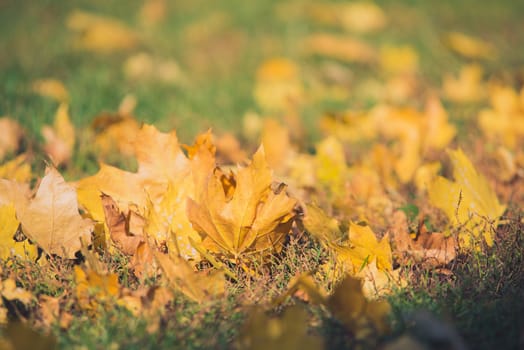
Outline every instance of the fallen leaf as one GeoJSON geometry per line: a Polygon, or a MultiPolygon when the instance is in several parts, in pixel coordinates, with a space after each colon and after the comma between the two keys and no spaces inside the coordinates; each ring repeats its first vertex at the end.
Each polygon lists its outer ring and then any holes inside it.
{"type": "Polygon", "coordinates": [[[47,253],[73,259],[76,251],[80,249],[82,240],[85,244],[91,243],[91,234],[93,227],[93,222],[88,219],[84,219],[79,215],[76,191],[72,186],[66,183],[56,169],[48,167],[45,175],[42,179],[35,196],[21,211],[17,210],[17,215],[20,220],[24,234],[30,239],[35,242],[47,253]]]}
{"type": "Polygon", "coordinates": [[[122,213],[118,208],[115,201],[109,196],[105,194],[101,194],[101,200],[105,215],[106,224],[109,230],[111,239],[118,249],[125,254],[130,255],[135,254],[140,243],[144,242],[143,231],[144,219],[130,209],[127,214],[122,213]],[[139,221],[135,231],[131,221],[139,221]]]}
{"type": "Polygon", "coordinates": [[[362,33],[373,32],[382,29],[386,24],[387,20],[384,11],[374,3],[366,1],[367,2],[357,2],[334,4],[322,4],[312,3],[307,9],[310,16],[317,21],[326,24],[330,24],[337,25],[347,30],[362,33]]]}
{"type": "Polygon", "coordinates": [[[391,311],[391,307],[386,300],[377,300],[371,301],[367,300],[363,293],[361,281],[354,277],[348,276],[339,283],[334,292],[327,300],[326,305],[332,314],[344,324],[346,328],[354,334],[357,339],[364,339],[376,334],[386,334],[389,330],[389,325],[387,321],[387,317],[391,311]]]}
{"type": "Polygon", "coordinates": [[[119,51],[132,49],[138,45],[139,41],[138,35],[134,31],[119,20],[82,11],[76,10],[69,15],[67,19],[67,27],[77,34],[74,43],[76,47],[97,53],[110,53],[119,51]]]}
{"type": "MultiPolygon", "coordinates": [[[[519,141],[524,137],[524,102],[519,101],[520,95],[513,88],[505,86],[494,86],[489,90],[491,108],[486,108],[480,111],[478,118],[478,124],[484,135],[487,139],[493,142],[500,143],[512,150],[516,150],[520,144],[519,141]]],[[[521,96],[524,96],[524,92],[521,92],[521,96]]]]}
{"type": "Polygon", "coordinates": [[[75,294],[78,301],[78,305],[85,310],[96,313],[98,308],[101,307],[106,308],[112,303],[116,301],[120,294],[120,286],[118,280],[118,275],[111,273],[103,273],[97,272],[91,269],[85,270],[79,266],[74,266],[75,284],[76,282],[75,294]]]}
{"type": "Polygon", "coordinates": [[[380,50],[380,64],[383,70],[389,73],[415,73],[418,68],[418,54],[412,47],[408,46],[401,46],[397,47],[391,46],[383,46],[380,50]]]}
{"type": "Polygon", "coordinates": [[[0,286],[1,292],[2,297],[9,301],[16,300],[27,306],[34,301],[35,298],[32,293],[22,288],[17,286],[15,280],[8,278],[0,282],[0,286]]]}
{"type": "Polygon", "coordinates": [[[270,110],[284,110],[295,104],[300,102],[303,98],[303,88],[299,73],[299,69],[296,63],[287,58],[272,58],[262,63],[257,70],[256,79],[256,85],[254,91],[254,97],[258,104],[263,108],[270,110]]]}
{"type": "Polygon", "coordinates": [[[482,67],[476,64],[471,64],[462,67],[458,77],[456,78],[448,73],[443,76],[443,91],[446,98],[458,103],[468,103],[480,101],[484,98],[486,93],[484,84],[482,82],[483,71],[482,67]]]}
{"type": "Polygon", "coordinates": [[[379,242],[376,236],[369,226],[365,225],[361,225],[351,222],[349,229],[349,240],[350,246],[348,249],[348,254],[356,272],[375,260],[378,269],[389,271],[392,270],[392,254],[390,245],[388,239],[382,238],[379,242]]]}
{"type": "Polygon", "coordinates": [[[41,131],[45,141],[44,150],[56,166],[69,162],[72,156],[75,143],[75,129],[70,120],[67,104],[61,104],[56,113],[53,127],[46,125],[43,126],[41,131]]]}
{"type": "Polygon", "coordinates": [[[346,36],[338,36],[331,34],[320,33],[307,36],[303,43],[303,49],[306,54],[315,55],[336,59],[347,62],[368,63],[376,62],[377,56],[376,50],[364,42],[352,37],[346,36]]]}
{"type": "Polygon", "coordinates": [[[104,113],[94,118],[91,127],[95,134],[94,146],[102,159],[117,152],[125,156],[130,156],[134,155],[135,147],[135,140],[140,130],[140,125],[138,121],[130,115],[118,113],[114,114],[107,113],[104,113]]]}
{"type": "Polygon", "coordinates": [[[225,283],[224,272],[216,270],[211,272],[203,271],[197,272],[190,266],[188,262],[181,258],[174,255],[169,256],[165,254],[155,252],[154,255],[162,270],[164,276],[167,280],[170,287],[181,292],[194,301],[201,303],[207,300],[220,297],[225,293],[225,283]]]}
{"type": "Polygon", "coordinates": [[[449,32],[444,38],[444,43],[454,52],[466,58],[470,58],[474,59],[476,58],[489,59],[494,58],[495,52],[492,46],[487,42],[459,32],[449,32]]]}
{"type": "Polygon", "coordinates": [[[306,211],[302,221],[306,230],[314,237],[319,239],[324,244],[328,246],[332,243],[341,242],[345,236],[341,230],[339,221],[334,218],[328,217],[322,209],[315,205],[307,204],[306,207],[306,211]]]}
{"type": "Polygon", "coordinates": [[[429,199],[431,204],[443,210],[447,216],[451,227],[458,230],[458,235],[460,247],[467,250],[473,248],[483,239],[489,247],[493,245],[494,230],[497,226],[500,216],[504,213],[506,206],[500,204],[495,193],[491,188],[484,176],[478,173],[471,162],[466,156],[461,149],[448,151],[453,167],[454,182],[439,176],[428,188],[429,199]]]}
{"type": "Polygon", "coordinates": [[[28,239],[23,239],[22,241],[15,239],[15,235],[19,227],[20,223],[16,216],[15,207],[12,203],[7,205],[0,205],[0,221],[2,224],[0,227],[0,260],[4,261],[11,256],[16,256],[23,259],[31,260],[35,260],[38,254],[38,250],[36,246],[29,243],[28,239]]]}
{"type": "Polygon", "coordinates": [[[29,163],[27,154],[21,154],[15,158],[0,165],[0,178],[11,180],[14,180],[20,183],[28,183],[31,178],[31,167],[29,163]]]}
{"type": "Polygon", "coordinates": [[[308,312],[299,306],[293,306],[286,309],[280,318],[274,317],[268,317],[261,309],[257,308],[252,310],[240,333],[238,340],[239,347],[243,349],[296,349],[311,350],[322,349],[322,339],[317,336],[308,335],[308,312]]]}
{"type": "Polygon", "coordinates": [[[250,165],[240,169],[233,174],[232,195],[227,197],[225,185],[217,172],[208,177],[207,183],[198,198],[188,200],[188,216],[193,226],[202,236],[205,247],[234,261],[249,253],[262,253],[267,254],[273,251],[280,251],[283,241],[290,230],[294,217],[293,209],[297,201],[289,198],[283,189],[278,193],[271,189],[272,174],[266,162],[263,146],[254,155],[250,165]]]}
{"type": "Polygon", "coordinates": [[[398,262],[402,265],[407,265],[410,259],[430,267],[437,267],[446,265],[456,258],[457,252],[456,240],[452,237],[445,237],[444,233],[434,232],[430,232],[424,229],[416,233],[415,239],[412,238],[412,234],[409,229],[406,214],[399,210],[394,213],[390,230],[392,242],[394,246],[394,253],[398,262]]]}
{"type": "Polygon", "coordinates": [[[3,160],[6,155],[14,153],[18,151],[23,135],[23,130],[19,123],[9,117],[0,117],[0,160],[3,160]]]}
{"type": "Polygon", "coordinates": [[[37,94],[42,96],[51,98],[59,102],[67,103],[69,99],[69,95],[68,91],[65,86],[62,82],[56,79],[40,79],[32,82],[31,87],[33,91],[37,94]]]}

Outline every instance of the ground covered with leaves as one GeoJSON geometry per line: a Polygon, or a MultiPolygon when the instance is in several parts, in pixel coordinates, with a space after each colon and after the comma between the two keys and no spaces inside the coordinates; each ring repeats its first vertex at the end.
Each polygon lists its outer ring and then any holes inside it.
{"type": "Polygon", "coordinates": [[[166,0],[33,2],[7,1],[0,3],[1,76],[0,125],[0,349],[141,349],[146,348],[329,349],[415,349],[518,348],[524,346],[524,147],[524,50],[523,4],[517,2],[431,1],[323,2],[311,1],[203,1],[171,2],[166,0]]]}

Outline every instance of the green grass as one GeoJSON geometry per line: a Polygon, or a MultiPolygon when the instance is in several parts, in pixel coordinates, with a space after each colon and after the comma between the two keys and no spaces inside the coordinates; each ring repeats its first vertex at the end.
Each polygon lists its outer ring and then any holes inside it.
{"type": "MultiPolygon", "coordinates": [[[[277,16],[275,9],[282,1],[257,0],[246,3],[240,0],[168,2],[170,11],[167,19],[151,32],[145,32],[139,48],[103,56],[71,48],[72,35],[66,28],[65,19],[72,10],[81,9],[119,18],[131,26],[138,25],[137,14],[142,1],[111,1],[5,0],[0,3],[0,40],[3,52],[0,56],[0,116],[8,115],[18,120],[28,131],[28,147],[35,147],[37,154],[33,163],[35,172],[42,174],[45,157],[38,148],[41,126],[51,123],[58,103],[31,93],[31,81],[41,78],[55,78],[64,82],[71,96],[70,105],[73,122],[79,128],[86,128],[101,111],[116,111],[121,100],[128,94],[136,96],[138,102],[135,113],[139,120],[157,125],[164,130],[175,128],[182,142],[190,143],[197,133],[211,127],[218,132],[230,131],[240,135],[242,116],[249,111],[263,112],[253,99],[256,69],[264,59],[279,56],[291,58],[300,65],[306,83],[310,81],[324,59],[305,57],[300,52],[299,41],[310,33],[337,29],[312,23],[304,17],[277,16]],[[168,84],[157,81],[129,81],[121,67],[129,55],[145,51],[156,57],[173,59],[178,62],[186,79],[185,83],[168,84]],[[183,32],[193,24],[219,12],[225,14],[228,22],[215,39],[232,32],[240,35],[238,47],[188,46],[183,32]]],[[[500,238],[496,246],[486,252],[461,257],[449,267],[454,276],[446,278],[435,271],[415,270],[410,285],[389,298],[394,308],[392,336],[378,341],[388,341],[398,335],[415,333],[407,320],[416,310],[429,310],[455,328],[471,347],[476,349],[517,348],[524,329],[524,252],[522,208],[518,206],[509,212],[516,217],[499,229],[500,238]]],[[[295,241],[255,280],[247,278],[236,284],[230,283],[227,299],[199,306],[180,296],[171,304],[158,332],[149,335],[146,320],[133,317],[124,309],[100,310],[98,318],[84,316],[74,319],[67,331],[54,327],[60,348],[117,349],[179,348],[183,349],[232,348],[246,314],[245,301],[266,302],[285,290],[290,278],[300,272],[314,270],[327,259],[327,252],[306,237],[299,241],[295,241]]],[[[371,45],[392,44],[409,44],[419,52],[420,76],[425,88],[440,88],[443,72],[456,72],[468,61],[458,57],[444,47],[440,37],[449,30],[457,30],[488,40],[497,48],[497,60],[483,62],[487,77],[518,87],[524,84],[524,30],[522,23],[524,2],[507,0],[494,2],[462,1],[377,0],[389,17],[388,30],[362,36],[371,45]]],[[[60,295],[72,285],[72,266],[66,266],[54,276],[44,276],[37,266],[6,266],[2,270],[3,278],[14,273],[36,294],[60,295]]],[[[324,100],[304,105],[299,111],[307,131],[306,150],[320,137],[315,122],[326,111],[368,108],[378,102],[360,97],[359,91],[352,91],[349,101],[324,100]]],[[[309,305],[309,311],[317,322],[311,332],[324,336],[329,348],[353,348],[355,340],[321,308],[309,305]]],[[[483,104],[460,106],[444,101],[451,119],[459,128],[458,143],[471,140],[476,131],[471,132],[472,120],[483,104]]],[[[66,175],[71,178],[94,173],[98,159],[80,149],[66,175]]],[[[369,78],[382,79],[384,74],[374,65],[343,64],[352,74],[352,87],[369,78]]],[[[125,278],[130,271],[118,270],[122,283],[129,288],[133,282],[125,278]]]]}

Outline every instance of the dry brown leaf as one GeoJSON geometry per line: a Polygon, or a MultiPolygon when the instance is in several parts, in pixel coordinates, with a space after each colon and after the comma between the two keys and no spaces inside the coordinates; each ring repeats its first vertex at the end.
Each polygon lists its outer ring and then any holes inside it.
{"type": "Polygon", "coordinates": [[[82,218],[79,213],[76,192],[74,188],[65,181],[55,168],[47,167],[45,175],[42,179],[35,196],[26,206],[16,212],[20,220],[24,234],[43,249],[46,253],[68,258],[75,258],[75,252],[81,249],[81,240],[86,244],[91,244],[91,233],[93,229],[93,222],[89,219],[82,218]]]}
{"type": "Polygon", "coordinates": [[[316,3],[311,3],[307,8],[308,14],[315,20],[322,23],[336,25],[350,31],[363,33],[372,32],[382,29],[385,25],[387,21],[384,11],[378,6],[372,2],[366,1],[358,2],[332,4],[316,3]]]}
{"type": "Polygon", "coordinates": [[[144,222],[143,218],[130,209],[127,214],[122,213],[118,208],[115,201],[109,196],[103,193],[101,197],[105,215],[106,224],[109,230],[111,239],[117,248],[125,254],[134,256],[140,243],[144,242],[143,230],[144,222]],[[138,221],[138,225],[133,224],[138,221]]]}
{"type": "Polygon", "coordinates": [[[423,221],[415,239],[412,239],[409,229],[406,214],[402,211],[396,211],[392,217],[391,237],[394,247],[394,251],[397,259],[402,265],[406,265],[411,258],[416,262],[420,262],[427,266],[436,267],[446,265],[456,258],[457,248],[456,240],[452,237],[447,237],[442,233],[434,232],[432,233],[424,229],[423,221]]]}

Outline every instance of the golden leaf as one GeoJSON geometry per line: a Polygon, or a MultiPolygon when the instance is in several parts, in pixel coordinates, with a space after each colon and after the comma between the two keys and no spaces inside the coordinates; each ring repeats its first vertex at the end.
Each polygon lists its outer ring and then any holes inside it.
{"type": "Polygon", "coordinates": [[[25,154],[21,154],[15,158],[2,164],[0,167],[0,178],[14,180],[20,183],[28,183],[31,178],[31,167],[27,160],[28,156],[25,154]]]}
{"type": "Polygon", "coordinates": [[[497,227],[500,216],[504,213],[506,207],[499,202],[495,193],[491,188],[485,178],[475,170],[474,166],[461,149],[448,151],[452,163],[454,182],[439,176],[428,188],[429,199],[431,204],[443,210],[447,216],[452,227],[457,228],[460,246],[464,249],[469,249],[477,245],[483,238],[488,246],[493,246],[493,230],[497,227]]]}
{"type": "Polygon", "coordinates": [[[76,10],[67,17],[67,25],[69,29],[77,33],[74,43],[77,47],[97,53],[109,53],[117,51],[126,50],[136,47],[139,42],[138,36],[133,30],[129,28],[123,23],[113,18],[101,16],[81,11],[76,10]]]}
{"type": "Polygon", "coordinates": [[[98,307],[101,306],[105,307],[109,303],[116,301],[120,293],[120,287],[117,275],[112,273],[101,273],[91,269],[85,270],[79,266],[75,266],[74,270],[76,286],[75,291],[76,296],[79,305],[82,309],[95,312],[98,307]]]}
{"type": "MultiPolygon", "coordinates": [[[[524,104],[519,99],[518,93],[510,87],[496,86],[490,90],[490,96],[491,108],[481,110],[478,117],[478,124],[483,133],[488,140],[500,142],[507,147],[513,150],[517,149],[524,135],[524,104]]],[[[519,97],[524,96],[523,88],[519,97]]]]}
{"type": "Polygon", "coordinates": [[[17,287],[15,280],[9,278],[0,282],[1,296],[8,300],[17,300],[25,305],[29,305],[35,298],[32,293],[20,287],[17,287]]]}
{"type": "Polygon", "coordinates": [[[319,239],[324,244],[329,246],[329,244],[339,242],[343,239],[344,235],[340,229],[340,223],[335,219],[327,216],[322,209],[315,205],[308,205],[306,207],[306,212],[303,221],[305,229],[313,236],[319,239]]]}
{"type": "Polygon", "coordinates": [[[239,347],[243,349],[294,349],[313,350],[322,349],[322,339],[317,336],[308,335],[308,312],[299,306],[293,306],[286,309],[281,318],[269,317],[260,309],[256,308],[252,311],[241,332],[238,341],[239,347]]]}
{"type": "Polygon", "coordinates": [[[344,193],[344,185],[348,175],[348,169],[346,163],[345,155],[343,146],[341,142],[333,136],[329,136],[320,142],[316,147],[315,163],[316,167],[316,177],[321,184],[327,187],[332,195],[344,193]]]}
{"type": "Polygon", "coordinates": [[[486,59],[493,58],[495,53],[492,46],[488,43],[479,39],[470,36],[459,32],[449,32],[444,38],[444,43],[454,52],[464,57],[469,58],[482,58],[486,59]]]}
{"type": "Polygon", "coordinates": [[[303,89],[297,65],[291,60],[283,58],[273,58],[262,63],[257,72],[257,82],[254,91],[255,100],[263,108],[270,110],[286,110],[286,108],[301,101],[303,97],[303,89]]]}
{"type": "Polygon", "coordinates": [[[387,20],[384,11],[378,6],[372,2],[364,1],[366,2],[357,2],[333,4],[322,4],[312,3],[307,9],[310,16],[317,21],[322,23],[338,25],[347,30],[363,33],[376,31],[382,29],[385,25],[387,20]]]}
{"type": "Polygon", "coordinates": [[[288,197],[283,190],[276,194],[271,188],[271,172],[266,161],[262,146],[255,154],[250,165],[244,168],[240,168],[234,175],[232,196],[226,196],[226,189],[217,171],[209,177],[199,198],[188,200],[188,216],[193,226],[201,235],[207,248],[215,252],[219,252],[231,259],[236,259],[249,252],[266,253],[280,250],[285,237],[289,232],[294,215],[293,210],[296,201],[288,197]]]}
{"type": "Polygon", "coordinates": [[[223,271],[212,271],[214,272],[201,271],[197,272],[191,267],[187,261],[175,255],[170,255],[154,252],[155,257],[161,268],[165,277],[173,289],[180,291],[193,300],[200,303],[210,299],[222,296],[225,292],[225,280],[223,271]]]}
{"type": "Polygon", "coordinates": [[[336,288],[333,294],[329,298],[326,304],[331,313],[337,318],[354,334],[357,339],[362,339],[377,333],[384,334],[390,329],[386,319],[391,311],[391,307],[388,302],[384,300],[368,301],[363,293],[361,281],[355,277],[347,276],[336,288]]]}
{"type": "Polygon", "coordinates": [[[355,38],[347,36],[337,36],[330,34],[313,34],[306,38],[303,44],[305,53],[312,55],[316,55],[336,59],[347,62],[371,63],[377,60],[377,52],[369,45],[355,38]]]}
{"type": "Polygon", "coordinates": [[[483,71],[481,66],[476,64],[470,64],[461,68],[458,78],[448,74],[443,75],[443,91],[445,96],[452,101],[460,103],[467,103],[480,101],[484,98],[486,93],[484,84],[482,82],[483,71]]]}
{"type": "Polygon", "coordinates": [[[348,255],[353,265],[356,272],[375,260],[379,269],[388,271],[392,270],[392,254],[388,239],[384,238],[379,241],[369,226],[364,226],[351,222],[349,230],[349,239],[350,247],[348,248],[348,255]]]}
{"type": "Polygon", "coordinates": [[[66,183],[56,169],[48,167],[34,198],[21,210],[17,210],[17,215],[20,220],[24,234],[30,239],[38,244],[46,253],[68,258],[75,258],[75,252],[81,248],[81,239],[86,244],[90,244],[93,225],[91,220],[82,218],[79,213],[76,193],[73,187],[66,183]]]}
{"type": "Polygon", "coordinates": [[[417,71],[418,67],[418,54],[412,47],[408,46],[392,47],[394,46],[383,46],[380,51],[380,63],[383,70],[390,73],[413,73],[417,71]]]}
{"type": "Polygon", "coordinates": [[[15,208],[13,204],[7,205],[0,205],[0,223],[2,223],[0,227],[0,260],[5,260],[11,256],[17,256],[26,259],[35,260],[38,254],[37,247],[29,243],[27,239],[19,241],[14,238],[20,223],[16,217],[15,208]]]}
{"type": "Polygon", "coordinates": [[[140,123],[130,115],[121,113],[113,114],[104,113],[94,118],[91,127],[95,133],[94,145],[102,158],[112,154],[116,151],[125,156],[131,156],[134,154],[135,146],[135,140],[140,130],[140,123]]]}

